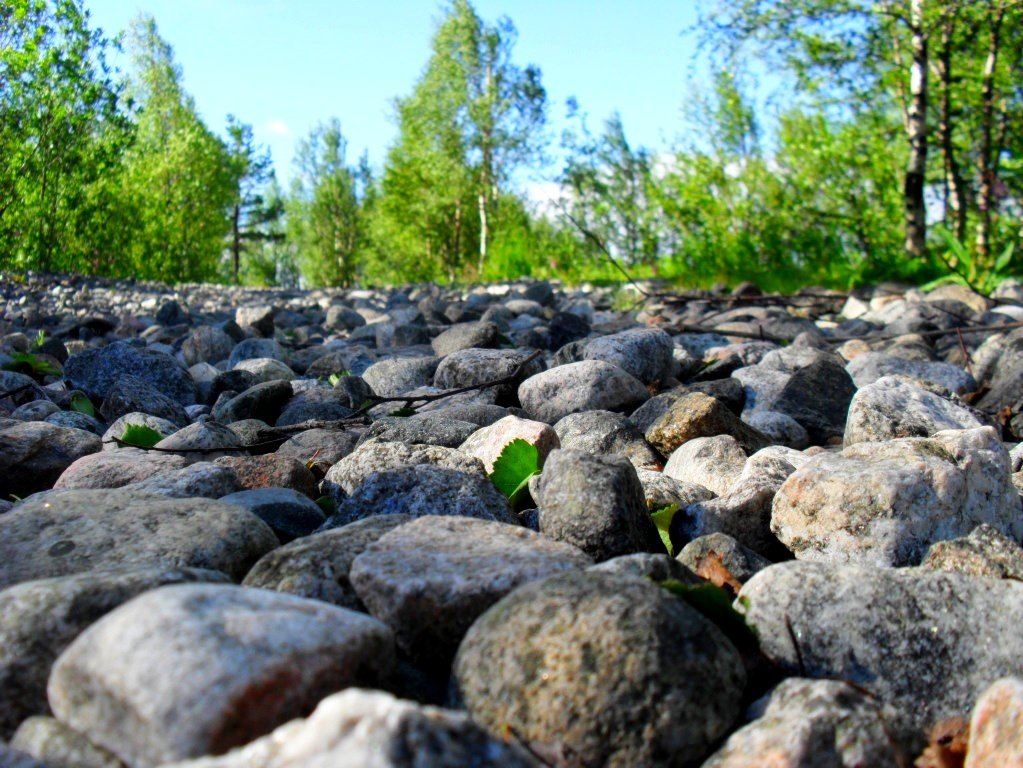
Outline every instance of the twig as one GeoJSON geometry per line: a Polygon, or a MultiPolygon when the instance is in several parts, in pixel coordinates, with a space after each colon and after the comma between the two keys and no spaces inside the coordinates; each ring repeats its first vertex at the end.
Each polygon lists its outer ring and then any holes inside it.
{"type": "Polygon", "coordinates": [[[597,246],[605,255],[611,263],[641,295],[647,298],[651,297],[650,293],[641,287],[614,257],[601,239],[577,220],[563,205],[559,203],[562,213],[583,235],[597,246]]]}
{"type": "Polygon", "coordinates": [[[801,649],[798,642],[792,623],[791,618],[786,614],[784,618],[786,629],[792,643],[796,656],[800,677],[807,677],[806,669],[801,649]]]}
{"type": "Polygon", "coordinates": [[[966,370],[971,377],[973,376],[971,356],[966,347],[964,341],[961,330],[957,328],[957,332],[958,342],[960,350],[964,356],[964,366],[966,370]]]}
{"type": "Polygon", "coordinates": [[[759,332],[722,329],[681,323],[668,326],[661,326],[667,330],[676,330],[680,333],[715,334],[727,336],[779,343],[788,343],[792,340],[762,331],[762,328],[759,332]]]}
{"type": "Polygon", "coordinates": [[[6,391],[0,394],[0,400],[9,397],[36,386],[35,382],[27,383],[6,391]]]}

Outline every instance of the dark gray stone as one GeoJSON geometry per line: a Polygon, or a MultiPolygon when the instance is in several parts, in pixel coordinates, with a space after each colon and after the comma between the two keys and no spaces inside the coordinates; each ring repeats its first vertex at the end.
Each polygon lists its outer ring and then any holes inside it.
{"type": "Polygon", "coordinates": [[[162,393],[183,406],[194,404],[197,400],[196,386],[186,369],[171,356],[159,351],[122,342],[118,342],[99,349],[90,349],[70,355],[64,369],[65,377],[72,387],[82,390],[95,402],[100,402],[105,398],[113,385],[126,376],[136,376],[156,387],[162,393]]]}

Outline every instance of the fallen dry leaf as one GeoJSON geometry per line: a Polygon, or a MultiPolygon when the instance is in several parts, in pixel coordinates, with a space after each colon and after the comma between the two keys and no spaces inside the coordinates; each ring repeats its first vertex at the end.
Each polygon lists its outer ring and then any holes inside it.
{"type": "Polygon", "coordinates": [[[734,597],[742,587],[742,583],[735,577],[725,565],[721,554],[712,550],[706,554],[699,557],[696,564],[695,573],[700,577],[728,591],[734,597]]]}
{"type": "Polygon", "coordinates": [[[969,721],[961,717],[955,717],[937,723],[931,730],[928,745],[914,763],[915,768],[963,768],[967,752],[969,732],[969,721]]]}

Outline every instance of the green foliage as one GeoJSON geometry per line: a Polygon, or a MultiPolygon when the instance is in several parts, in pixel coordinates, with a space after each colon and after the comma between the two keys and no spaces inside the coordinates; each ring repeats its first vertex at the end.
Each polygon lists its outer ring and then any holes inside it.
{"type": "Polygon", "coordinates": [[[43,329],[39,329],[36,335],[33,340],[33,347],[37,349],[41,348],[45,344],[47,339],[45,331],[43,329]]]}
{"type": "Polygon", "coordinates": [[[328,381],[332,387],[336,387],[342,380],[343,378],[348,377],[352,375],[349,371],[345,370],[338,373],[333,373],[328,377],[328,381]]]}
{"type": "Polygon", "coordinates": [[[756,636],[745,620],[742,614],[735,610],[729,593],[722,588],[710,583],[698,584],[686,584],[672,579],[659,583],[663,588],[681,598],[715,624],[739,649],[757,645],[756,636]]]}
{"type": "Polygon", "coordinates": [[[337,506],[333,499],[327,496],[321,496],[314,501],[318,505],[325,516],[329,517],[337,512],[337,506]]]}
{"type": "Polygon", "coordinates": [[[389,416],[403,418],[412,416],[416,415],[417,411],[413,408],[409,407],[404,407],[395,410],[388,413],[389,416]]]}
{"type": "Polygon", "coordinates": [[[95,408],[90,399],[84,393],[78,392],[74,392],[71,397],[70,408],[72,411],[79,412],[95,418],[96,412],[95,408]]]}
{"type": "Polygon", "coordinates": [[[1009,242],[1001,253],[992,261],[983,259],[946,228],[940,227],[935,231],[943,248],[935,249],[935,253],[949,273],[922,286],[922,290],[929,290],[942,284],[955,283],[963,285],[985,295],[989,294],[1005,279],[1014,274],[1010,269],[1015,251],[1016,242],[1009,242]]]}
{"type": "Polygon", "coordinates": [[[36,378],[41,378],[48,375],[57,376],[61,375],[61,370],[49,361],[27,352],[11,352],[12,362],[4,365],[2,369],[25,373],[36,378]]]}
{"type": "Polygon", "coordinates": [[[524,439],[516,438],[505,446],[494,463],[490,478],[494,484],[509,500],[513,507],[517,507],[528,498],[528,483],[530,478],[540,473],[539,460],[539,453],[536,447],[524,439]]]}
{"type": "Polygon", "coordinates": [[[123,444],[134,447],[145,448],[151,448],[163,439],[159,432],[149,427],[142,425],[127,425],[122,434],[120,440],[123,444]]]}
{"type": "Polygon", "coordinates": [[[679,504],[671,504],[656,510],[651,513],[651,519],[657,529],[663,544],[669,555],[674,556],[676,553],[670,535],[670,529],[671,523],[675,515],[679,510],[679,504]]]}

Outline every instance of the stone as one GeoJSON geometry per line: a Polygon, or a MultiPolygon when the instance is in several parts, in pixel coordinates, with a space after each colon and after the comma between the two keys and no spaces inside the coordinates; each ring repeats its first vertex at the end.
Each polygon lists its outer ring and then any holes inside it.
{"type": "Polygon", "coordinates": [[[298,539],[267,553],[250,570],[243,581],[243,586],[270,589],[330,603],[342,607],[365,612],[365,608],[351,584],[349,574],[353,560],[383,534],[411,520],[407,514],[371,516],[343,526],[298,539]]]}
{"type": "Polygon", "coordinates": [[[227,366],[228,370],[234,369],[240,361],[257,358],[272,358],[287,363],[287,355],[283,347],[274,338],[248,338],[235,345],[229,356],[227,366]]]}
{"type": "Polygon", "coordinates": [[[772,404],[771,409],[788,415],[805,428],[812,444],[822,444],[843,435],[850,403],[858,387],[839,359],[828,354],[816,361],[795,371],[788,380],[772,404]]]}
{"type": "Polygon", "coordinates": [[[719,400],[699,392],[689,392],[672,403],[668,410],[645,431],[645,438],[664,455],[668,456],[683,444],[697,438],[724,435],[734,437],[746,452],[752,453],[769,444],[766,436],[744,423],[719,400]]]}
{"type": "Polygon", "coordinates": [[[1010,481],[1009,457],[992,427],[939,432],[930,438],[906,438],[878,443],[858,443],[837,454],[824,453],[810,459],[784,482],[774,500],[770,529],[798,558],[879,566],[899,566],[919,564],[931,543],[966,535],[983,522],[1019,541],[1023,536],[1023,519],[1020,514],[1020,497],[1010,481]]]}
{"type": "Polygon", "coordinates": [[[526,363],[532,355],[528,350],[514,349],[464,349],[450,354],[443,358],[438,367],[434,379],[434,386],[443,389],[458,389],[468,387],[475,387],[488,382],[511,377],[509,382],[492,388],[499,405],[517,405],[516,394],[517,388],[527,379],[543,371],[544,365],[541,359],[533,359],[526,363]]]}
{"type": "Polygon", "coordinates": [[[445,671],[470,625],[495,602],[518,586],[566,570],[580,570],[593,562],[575,546],[551,540],[521,527],[471,517],[421,517],[385,533],[353,560],[349,579],[369,613],[392,628],[397,644],[414,662],[445,671]]]}
{"type": "Polygon", "coordinates": [[[675,480],[704,487],[716,495],[726,494],[743,471],[747,457],[745,452],[735,438],[728,435],[722,435],[714,437],[701,437],[690,440],[674,451],[666,463],[663,471],[665,475],[675,480]]]}
{"type": "Polygon", "coordinates": [[[220,327],[209,325],[200,325],[190,331],[183,341],[181,347],[181,355],[186,365],[190,367],[200,363],[215,363],[228,360],[235,343],[234,340],[220,327]]]}
{"type": "Polygon", "coordinates": [[[387,627],[367,616],[324,603],[275,592],[224,585],[177,585],[149,591],[108,614],[80,635],[56,660],[49,684],[50,705],[58,719],[80,731],[133,767],[148,768],[181,759],[219,753],[254,740],[295,717],[301,716],[327,695],[345,687],[376,684],[392,672],[394,662],[393,639],[387,627]]]}
{"type": "Polygon", "coordinates": [[[542,764],[521,746],[494,738],[463,713],[420,705],[392,697],[389,693],[351,688],[323,699],[308,718],[293,721],[277,728],[272,733],[226,755],[170,764],[163,768],[316,768],[320,766],[361,766],[379,768],[540,768],[542,764]]]}
{"type": "Polygon", "coordinates": [[[652,511],[674,504],[682,508],[701,501],[709,500],[715,496],[713,492],[706,488],[693,483],[677,480],[661,472],[640,468],[637,472],[637,476],[643,487],[647,508],[652,511]]]}
{"type": "Polygon", "coordinates": [[[156,443],[155,447],[161,451],[173,451],[192,461],[211,461],[222,456],[237,456],[246,453],[243,444],[239,437],[227,427],[210,421],[205,417],[199,417],[198,421],[179,430],[156,443]]]}
{"type": "Polygon", "coordinates": [[[482,473],[423,463],[396,467],[372,473],[352,491],[351,495],[341,501],[336,512],[324,524],[321,531],[337,527],[374,515],[408,514],[413,517],[429,515],[445,515],[464,516],[513,524],[519,523],[508,504],[507,500],[482,473]]]}
{"type": "Polygon", "coordinates": [[[587,570],[591,572],[612,574],[620,576],[633,577],[660,583],[667,581],[677,581],[690,584],[699,584],[704,583],[694,573],[678,561],[666,554],[641,553],[622,555],[591,566],[587,570]]]}
{"type": "Polygon", "coordinates": [[[109,425],[102,435],[104,451],[122,450],[117,441],[123,436],[125,429],[129,426],[144,426],[157,432],[162,439],[169,436],[182,427],[166,419],[139,412],[134,412],[123,415],[109,425]]]}
{"type": "Polygon", "coordinates": [[[497,325],[491,322],[476,321],[455,324],[447,328],[430,342],[435,355],[442,358],[456,352],[469,349],[497,348],[498,344],[499,329],[497,325]]]}
{"type": "Polygon", "coordinates": [[[664,553],[664,546],[648,514],[642,487],[634,469],[626,458],[607,456],[594,456],[577,451],[561,449],[551,453],[536,485],[540,532],[548,537],[574,545],[599,562],[616,556],[641,552],[664,553]]]}
{"type": "Polygon", "coordinates": [[[677,555],[678,562],[694,572],[702,572],[704,563],[711,559],[720,559],[721,563],[739,583],[744,583],[758,572],[771,565],[771,561],[749,548],[744,546],[731,536],[720,532],[716,532],[697,537],[688,542],[677,555]]]}
{"type": "Polygon", "coordinates": [[[240,491],[219,497],[221,502],[241,506],[259,518],[270,527],[281,543],[287,543],[299,537],[307,536],[319,527],[325,521],[325,515],[318,505],[306,495],[290,488],[260,488],[240,491]]]}
{"type": "Polygon", "coordinates": [[[215,571],[172,567],[140,567],[111,570],[100,570],[67,576],[23,582],[0,590],[0,738],[9,739],[21,722],[30,716],[50,713],[46,696],[46,687],[51,667],[59,654],[86,628],[114,608],[145,591],[162,585],[198,581],[227,581],[227,577],[215,571]]]}
{"type": "Polygon", "coordinates": [[[361,376],[379,397],[396,397],[423,386],[432,385],[440,361],[439,357],[431,356],[429,357],[399,358],[386,358],[378,361],[369,366],[361,376]]]}
{"type": "Polygon", "coordinates": [[[218,466],[228,468],[235,474],[241,486],[238,490],[268,488],[287,488],[295,490],[312,499],[319,498],[316,479],[302,461],[288,456],[273,454],[247,457],[229,456],[218,458],[213,462],[218,466]]]}
{"type": "Polygon", "coordinates": [[[278,427],[294,426],[309,421],[334,421],[347,419],[355,415],[350,395],[342,389],[316,386],[297,393],[284,407],[274,423],[278,427]]]}
{"type": "Polygon", "coordinates": [[[539,466],[542,467],[551,451],[561,447],[558,434],[550,425],[544,423],[509,415],[489,425],[474,430],[459,446],[459,450],[466,455],[477,459],[482,463],[484,471],[488,474],[494,471],[494,463],[508,444],[517,439],[524,440],[537,449],[539,466]]]}
{"type": "Polygon", "coordinates": [[[93,744],[84,736],[51,717],[41,716],[34,716],[24,720],[12,738],[12,746],[39,760],[48,768],[126,768],[124,763],[119,760],[111,753],[93,744]]]}
{"type": "Polygon", "coordinates": [[[280,360],[272,358],[250,358],[236,362],[231,370],[251,373],[257,383],[277,380],[290,381],[297,378],[295,372],[286,364],[280,360]]]}
{"type": "Polygon", "coordinates": [[[22,421],[43,421],[52,414],[61,412],[60,406],[55,403],[48,400],[36,400],[22,405],[15,409],[11,414],[10,418],[22,421]]]}
{"type": "Polygon", "coordinates": [[[121,566],[158,566],[203,568],[221,571],[236,581],[241,579],[254,562],[279,544],[271,530],[255,516],[233,505],[202,499],[165,499],[120,489],[57,491],[25,501],[0,517],[0,540],[4,540],[5,556],[0,561],[0,587],[28,581],[121,566]]]}
{"type": "Polygon", "coordinates": [[[132,376],[140,378],[157,388],[162,393],[183,406],[194,404],[197,400],[196,386],[186,369],[171,356],[159,351],[143,347],[137,347],[125,342],[117,342],[98,349],[88,349],[71,355],[64,367],[64,376],[73,388],[80,389],[93,401],[100,402],[105,398],[113,385],[126,376],[132,376]]]}
{"type": "Polygon", "coordinates": [[[58,426],[43,422],[22,422],[3,419],[0,423],[0,496],[5,497],[11,496],[24,497],[39,491],[50,489],[65,471],[82,457],[98,453],[102,445],[101,439],[93,433],[83,430],[58,426]]]}
{"type": "Polygon", "coordinates": [[[743,421],[751,427],[765,436],[770,443],[782,445],[799,450],[809,447],[811,441],[808,432],[802,425],[789,415],[775,411],[756,410],[742,417],[743,421]]]}
{"type": "Polygon", "coordinates": [[[148,451],[136,448],[122,448],[86,455],[74,461],[57,479],[52,487],[59,489],[118,488],[144,480],[154,475],[183,468],[189,463],[185,457],[174,454],[148,451]]]}
{"type": "Polygon", "coordinates": [[[791,678],[780,683],[769,695],[762,715],[730,736],[727,742],[704,763],[700,768],[755,768],[768,765],[779,768],[839,768],[843,766],[872,766],[878,768],[895,768],[909,764],[908,757],[892,744],[888,732],[887,711],[867,694],[846,682],[791,678]]]}
{"type": "Polygon", "coordinates": [[[643,435],[625,415],[608,411],[599,410],[571,414],[559,420],[553,427],[561,447],[598,455],[616,455],[626,457],[638,470],[660,467],[663,463],[662,458],[646,440],[643,435]]]}
{"type": "Polygon", "coordinates": [[[620,766],[696,764],[729,729],[737,716],[746,678],[737,651],[718,629],[693,608],[657,585],[637,578],[590,572],[561,574],[521,586],[491,608],[471,627],[459,650],[453,667],[458,690],[471,717],[494,733],[507,729],[523,741],[553,748],[559,746],[581,765],[620,766]]]}
{"type": "Polygon", "coordinates": [[[936,542],[930,546],[921,564],[923,568],[986,578],[1023,580],[1023,550],[1018,543],[987,524],[980,524],[965,537],[936,542]]]}
{"type": "Polygon", "coordinates": [[[97,419],[84,413],[73,411],[58,411],[46,417],[44,421],[59,427],[79,429],[91,432],[98,435],[102,435],[106,428],[105,423],[101,422],[97,419]]]}
{"type": "Polygon", "coordinates": [[[255,305],[253,306],[244,306],[236,308],[234,321],[243,329],[250,328],[263,337],[272,337],[274,333],[274,308],[269,305],[255,305]]]}
{"type": "Polygon", "coordinates": [[[584,360],[599,360],[616,365],[645,384],[652,384],[665,381],[673,376],[675,366],[673,355],[674,346],[671,337],[663,330],[652,328],[638,328],[592,339],[587,345],[583,355],[584,360]]]}
{"type": "Polygon", "coordinates": [[[968,750],[964,768],[1005,768],[1023,765],[1023,681],[1018,674],[995,681],[982,693],[972,711],[970,721],[968,750]]]}
{"type": "Polygon", "coordinates": [[[279,456],[295,459],[306,465],[312,463],[311,469],[319,476],[324,475],[330,467],[355,450],[362,433],[353,429],[325,429],[315,428],[301,432],[290,438],[274,452],[279,456]]]}
{"type": "Polygon", "coordinates": [[[852,399],[844,434],[845,446],[863,442],[875,442],[907,437],[929,437],[942,430],[971,429],[986,426],[987,421],[970,409],[919,386],[904,378],[896,376],[886,376],[860,388],[852,399]]]}
{"type": "Polygon", "coordinates": [[[21,751],[0,743],[0,768],[49,768],[21,751]]]}
{"type": "Polygon", "coordinates": [[[329,469],[322,485],[323,492],[340,502],[346,494],[350,494],[373,473],[403,466],[429,464],[467,472],[474,472],[484,476],[483,464],[478,460],[456,449],[430,445],[411,445],[395,442],[371,441],[361,445],[329,469]]]}
{"type": "MultiPolygon", "coordinates": [[[[846,365],[846,369],[859,389],[883,377],[895,374],[899,374],[941,387],[960,396],[977,390],[977,383],[972,376],[961,368],[949,363],[908,360],[878,352],[869,352],[858,356],[846,365]]],[[[978,404],[979,407],[986,407],[982,399],[978,404]]]]}
{"type": "Polygon", "coordinates": [[[762,652],[785,672],[805,677],[846,680],[895,710],[892,737],[915,755],[922,749],[926,733],[936,722],[967,714],[982,691],[1001,677],[1018,672],[1023,643],[1017,630],[1023,620],[1023,586],[1015,581],[978,579],[942,572],[791,561],[765,568],[744,585],[735,604],[758,637],[762,652]]]}
{"type": "Polygon", "coordinates": [[[519,386],[518,397],[524,410],[535,420],[553,424],[569,414],[597,410],[629,412],[649,398],[649,392],[641,382],[617,366],[602,361],[588,360],[563,365],[531,376],[519,386]]]}
{"type": "Polygon", "coordinates": [[[184,407],[177,401],[164,394],[159,387],[138,376],[123,376],[110,386],[100,408],[100,412],[107,422],[112,422],[129,413],[140,412],[168,420],[179,427],[185,426],[190,422],[184,407]]]}
{"type": "Polygon", "coordinates": [[[350,331],[366,325],[366,320],[358,312],[351,308],[341,305],[331,305],[327,310],[324,322],[324,326],[331,330],[343,330],[350,331]]]}
{"type": "Polygon", "coordinates": [[[467,438],[479,429],[478,425],[470,422],[446,418],[435,413],[424,413],[406,417],[383,417],[376,419],[359,439],[360,444],[373,441],[413,444],[436,445],[449,448],[459,448],[467,438]]]}

